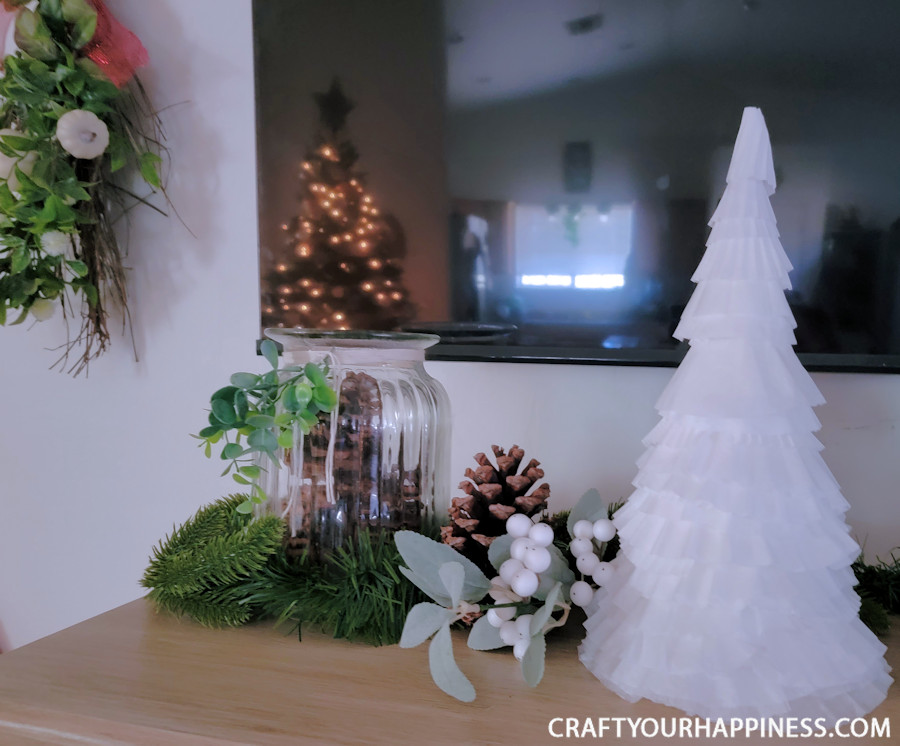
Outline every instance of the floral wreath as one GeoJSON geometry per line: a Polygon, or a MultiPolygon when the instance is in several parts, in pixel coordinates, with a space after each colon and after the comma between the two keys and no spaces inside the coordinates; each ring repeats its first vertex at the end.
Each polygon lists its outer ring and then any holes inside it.
{"type": "Polygon", "coordinates": [[[115,220],[139,202],[158,210],[116,178],[128,167],[136,168],[152,191],[162,190],[159,174],[162,128],[133,72],[148,62],[148,55],[138,38],[111,15],[101,0],[0,0],[0,56],[4,72],[0,82],[0,324],[49,319],[60,306],[68,327],[69,318],[79,319],[80,328],[73,336],[69,331],[57,365],[76,375],[109,346],[108,309],[113,305],[122,309],[123,327],[130,326],[123,261],[113,227],[115,220]],[[4,40],[12,36],[17,50],[7,56],[4,40]],[[150,132],[140,130],[140,122],[149,123],[150,132]],[[77,349],[77,360],[68,358],[77,349]]]}

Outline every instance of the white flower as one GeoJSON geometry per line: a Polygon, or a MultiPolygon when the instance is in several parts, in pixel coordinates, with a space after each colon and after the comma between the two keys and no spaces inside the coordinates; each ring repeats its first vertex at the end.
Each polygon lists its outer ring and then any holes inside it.
{"type": "Polygon", "coordinates": [[[80,159],[93,159],[103,154],[109,143],[109,132],[106,124],[93,113],[88,111],[79,109],[69,111],[62,115],[58,121],[56,131],[56,136],[62,147],[73,156],[80,159]]]}
{"type": "Polygon", "coordinates": [[[71,242],[69,234],[64,233],[60,231],[48,231],[40,236],[40,242],[42,250],[47,254],[53,256],[61,255],[71,251],[71,242]]]}
{"type": "Polygon", "coordinates": [[[30,308],[31,313],[37,321],[46,321],[54,315],[56,309],[56,305],[52,300],[41,298],[37,298],[30,308]]]}

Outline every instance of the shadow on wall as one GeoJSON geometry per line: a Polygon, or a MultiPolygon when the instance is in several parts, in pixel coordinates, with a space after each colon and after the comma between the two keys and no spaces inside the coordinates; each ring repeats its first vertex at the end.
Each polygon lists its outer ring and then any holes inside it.
{"type": "MultiPolygon", "coordinates": [[[[214,48],[198,49],[167,1],[152,3],[152,10],[119,8],[120,20],[130,27],[140,29],[140,38],[149,51],[150,64],[137,72],[138,77],[146,89],[151,104],[160,117],[163,133],[170,150],[164,154],[163,178],[170,205],[159,195],[150,201],[166,213],[168,220],[149,208],[131,211],[127,224],[120,230],[122,246],[129,248],[125,263],[129,268],[129,300],[134,321],[134,338],[138,357],[143,359],[147,339],[154,327],[172,327],[179,321],[170,310],[178,307],[178,299],[191,293],[194,284],[192,274],[185,266],[197,266],[191,261],[185,262],[184,249],[201,264],[209,264],[220,241],[206,240],[182,241],[183,237],[206,238],[217,229],[214,219],[215,197],[221,190],[216,169],[209,167],[221,158],[221,141],[209,127],[203,100],[197,100],[197,79],[218,80],[217,90],[209,93],[227,100],[229,80],[240,72],[224,51],[214,48]],[[170,49],[194,49],[181,65],[170,62],[170,49]],[[152,236],[157,239],[139,244],[129,241],[129,234],[152,236]],[[181,150],[174,144],[190,142],[191,148],[181,150]],[[216,76],[206,75],[205,70],[218,70],[216,76]]],[[[132,184],[141,195],[140,180],[132,184]]]]}
{"type": "Polygon", "coordinates": [[[11,645],[9,641],[8,637],[3,626],[2,620],[0,620],[0,654],[1,654],[11,649],[11,645]]]}

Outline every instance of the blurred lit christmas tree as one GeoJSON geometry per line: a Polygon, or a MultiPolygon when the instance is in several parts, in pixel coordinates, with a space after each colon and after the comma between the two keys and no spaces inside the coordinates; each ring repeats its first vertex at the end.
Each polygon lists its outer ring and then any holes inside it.
{"type": "Polygon", "coordinates": [[[415,311],[403,283],[401,260],[405,252],[405,236],[394,216],[382,214],[365,188],[363,176],[356,168],[358,152],[345,133],[346,118],[353,106],[335,79],[327,93],[314,94],[319,110],[319,125],[314,144],[300,167],[300,213],[283,227],[288,238],[285,248],[276,256],[274,266],[264,277],[262,299],[262,327],[295,327],[329,329],[363,329],[390,330],[411,319],[415,311]]]}

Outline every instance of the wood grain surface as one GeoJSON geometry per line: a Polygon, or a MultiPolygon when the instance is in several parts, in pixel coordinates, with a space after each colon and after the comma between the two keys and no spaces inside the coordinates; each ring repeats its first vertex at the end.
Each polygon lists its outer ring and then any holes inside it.
{"type": "MultiPolygon", "coordinates": [[[[682,712],[648,702],[627,703],[603,687],[576,659],[579,630],[550,639],[545,678],[535,690],[526,686],[510,652],[479,653],[466,649],[464,634],[455,635],[456,658],[475,686],[479,697],[468,705],[449,698],[434,686],[428,673],[427,646],[409,650],[350,643],[314,633],[304,633],[302,642],[267,623],[229,630],[206,630],[190,621],[156,613],[151,604],[140,599],[0,657],[0,744],[14,746],[37,744],[197,744],[545,744],[576,739],[552,738],[547,728],[551,718],[680,717],[682,712]]],[[[629,744],[702,743],[778,744],[781,739],[692,739],[609,737],[601,739],[577,739],[629,744]]],[[[852,744],[900,742],[900,697],[894,684],[887,700],[871,716],[891,719],[891,740],[838,739],[852,744]]],[[[900,635],[896,626],[887,640],[889,664],[900,669],[900,635]]],[[[794,744],[819,740],[794,738],[783,742],[794,744]]]]}

